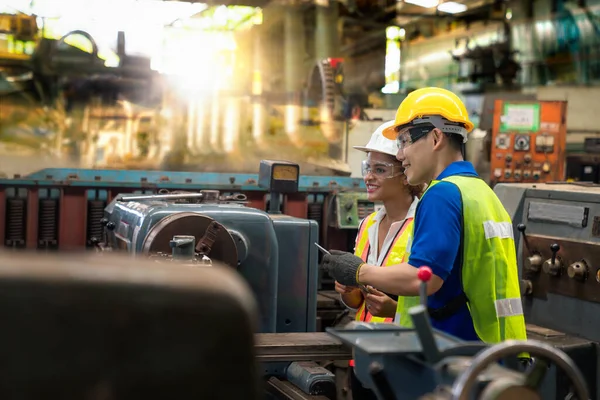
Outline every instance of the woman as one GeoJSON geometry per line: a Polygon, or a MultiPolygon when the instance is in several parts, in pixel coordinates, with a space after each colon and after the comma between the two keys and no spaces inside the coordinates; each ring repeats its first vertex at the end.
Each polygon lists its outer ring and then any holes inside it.
{"type": "MultiPolygon", "coordinates": [[[[368,154],[362,165],[362,173],[366,185],[369,201],[383,202],[383,208],[371,214],[361,222],[355,244],[354,254],[361,257],[367,264],[385,266],[400,264],[407,257],[412,223],[418,200],[424,186],[409,186],[400,163],[396,158],[398,148],[396,142],[385,138],[382,133],[385,128],[393,125],[394,121],[389,121],[377,128],[366,146],[357,146],[353,147],[368,154]]],[[[347,307],[357,310],[355,320],[365,322],[393,322],[397,306],[398,297],[388,295],[372,287],[355,288],[345,286],[335,282],[336,291],[341,294],[342,300],[347,307]]],[[[350,374],[353,400],[376,399],[374,392],[363,387],[351,368],[350,374]]],[[[409,325],[408,321],[397,321],[402,325],[409,325]]]]}

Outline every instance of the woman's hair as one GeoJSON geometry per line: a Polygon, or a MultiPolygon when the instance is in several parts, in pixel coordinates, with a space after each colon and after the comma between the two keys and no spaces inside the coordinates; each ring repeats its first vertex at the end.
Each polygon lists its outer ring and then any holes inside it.
{"type": "Polygon", "coordinates": [[[420,184],[418,185],[407,185],[409,191],[412,196],[415,196],[420,199],[423,193],[425,188],[425,184],[420,184]]]}

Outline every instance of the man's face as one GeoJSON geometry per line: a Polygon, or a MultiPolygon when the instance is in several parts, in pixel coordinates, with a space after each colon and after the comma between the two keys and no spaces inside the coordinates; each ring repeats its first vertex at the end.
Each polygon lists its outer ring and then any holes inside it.
{"type": "Polygon", "coordinates": [[[408,183],[412,185],[417,185],[430,182],[431,176],[431,171],[435,166],[434,161],[433,142],[430,134],[434,127],[417,129],[413,128],[408,128],[400,130],[397,137],[399,148],[396,158],[402,163],[408,183]]]}

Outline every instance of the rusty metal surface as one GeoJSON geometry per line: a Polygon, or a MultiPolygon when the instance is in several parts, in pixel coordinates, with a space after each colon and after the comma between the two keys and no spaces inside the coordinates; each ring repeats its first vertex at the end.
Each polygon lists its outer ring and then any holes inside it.
{"type": "Polygon", "coordinates": [[[135,399],[200,398],[226,400],[259,398],[259,376],[254,357],[253,336],[257,319],[256,306],[250,289],[236,272],[225,266],[191,268],[169,263],[156,263],[111,255],[79,255],[57,257],[47,254],[28,255],[11,252],[0,252],[0,318],[2,322],[0,333],[0,397],[4,399],[135,399]]]}
{"type": "Polygon", "coordinates": [[[525,243],[528,251],[524,251],[522,256],[523,265],[526,265],[526,258],[535,252],[540,253],[544,262],[552,257],[551,245],[555,243],[560,244],[560,249],[557,253],[557,257],[562,261],[563,267],[560,274],[556,276],[548,275],[542,267],[539,272],[523,271],[524,278],[532,281],[532,296],[541,299],[546,299],[546,293],[553,293],[594,302],[600,302],[600,283],[595,279],[599,269],[597,263],[600,258],[600,243],[595,243],[536,235],[527,234],[525,243]],[[570,278],[566,270],[571,264],[582,260],[586,261],[588,268],[587,278],[583,281],[576,279],[570,278]]]}
{"type": "Polygon", "coordinates": [[[261,361],[299,361],[340,360],[351,360],[351,349],[343,344],[340,340],[324,332],[305,332],[301,333],[280,333],[255,334],[256,357],[261,361]]]}
{"type": "Polygon", "coordinates": [[[215,225],[219,228],[216,232],[216,239],[207,255],[210,259],[220,261],[234,268],[238,267],[238,253],[234,240],[225,227],[210,217],[196,213],[188,212],[183,212],[168,216],[159,221],[149,232],[143,244],[143,250],[144,254],[154,254],[160,252],[170,254],[171,250],[169,244],[170,240],[176,235],[189,235],[194,236],[199,246],[203,243],[202,239],[211,225],[215,225]]]}

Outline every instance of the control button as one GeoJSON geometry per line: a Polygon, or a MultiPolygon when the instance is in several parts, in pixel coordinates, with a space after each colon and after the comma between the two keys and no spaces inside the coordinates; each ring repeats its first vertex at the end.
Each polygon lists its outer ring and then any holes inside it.
{"type": "Polygon", "coordinates": [[[551,169],[551,166],[549,162],[544,162],[542,166],[542,171],[545,173],[549,173],[551,169]]]}
{"type": "Polygon", "coordinates": [[[352,215],[351,217],[349,214],[346,218],[347,222],[350,223],[353,221],[352,215]]]}
{"type": "Polygon", "coordinates": [[[521,170],[517,169],[515,169],[514,172],[514,178],[517,179],[517,180],[521,178],[521,170]]]}
{"type": "Polygon", "coordinates": [[[500,178],[502,175],[502,169],[500,168],[496,168],[494,171],[494,175],[496,178],[500,178]]]}
{"type": "Polygon", "coordinates": [[[525,154],[525,155],[523,159],[526,164],[528,164],[532,161],[532,157],[531,154],[525,154]]]}
{"type": "Polygon", "coordinates": [[[504,175],[505,179],[506,179],[510,178],[512,174],[511,171],[512,170],[506,169],[504,175]]]}
{"type": "Polygon", "coordinates": [[[511,162],[513,158],[512,154],[508,153],[510,154],[506,154],[505,159],[507,162],[511,162]]]}
{"type": "Polygon", "coordinates": [[[567,275],[568,273],[569,278],[581,281],[583,281],[587,278],[589,270],[587,265],[584,260],[575,262],[570,265],[567,270],[567,275]]]}
{"type": "Polygon", "coordinates": [[[525,179],[529,179],[531,176],[531,172],[530,170],[526,170],[523,172],[523,176],[525,179]]]}
{"type": "Polygon", "coordinates": [[[534,171],[533,174],[533,179],[537,180],[539,179],[541,174],[540,171],[534,171]]]}
{"type": "Polygon", "coordinates": [[[562,262],[558,256],[557,258],[557,253],[560,249],[560,246],[555,243],[549,246],[552,252],[552,257],[544,262],[543,266],[544,272],[550,275],[555,276],[559,276],[562,272],[563,266],[562,262]]]}

